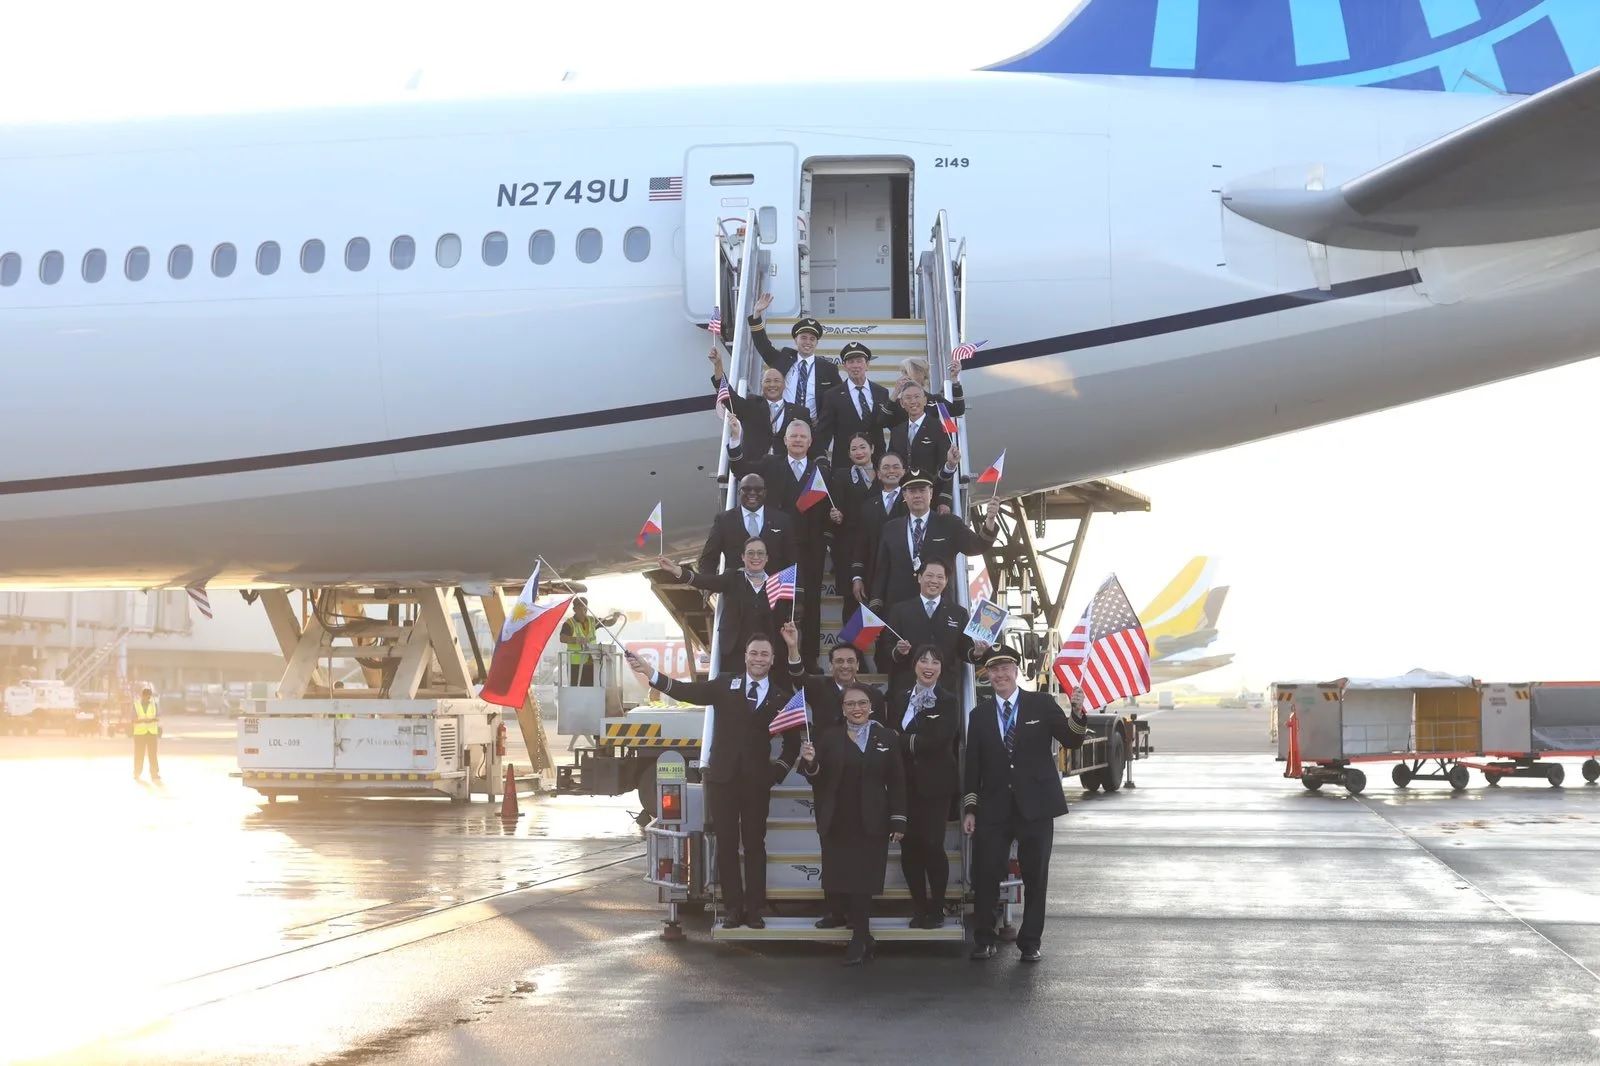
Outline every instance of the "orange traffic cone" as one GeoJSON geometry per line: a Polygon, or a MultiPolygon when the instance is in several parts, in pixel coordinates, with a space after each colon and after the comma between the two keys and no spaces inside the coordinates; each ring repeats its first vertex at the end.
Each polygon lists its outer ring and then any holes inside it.
{"type": "Polygon", "coordinates": [[[512,764],[508,763],[506,767],[506,771],[500,815],[503,821],[513,822],[522,816],[518,805],[517,786],[512,764]]]}
{"type": "Polygon", "coordinates": [[[1286,721],[1287,740],[1284,778],[1298,778],[1302,776],[1303,769],[1300,756],[1299,729],[1297,712],[1292,711],[1286,721]]]}

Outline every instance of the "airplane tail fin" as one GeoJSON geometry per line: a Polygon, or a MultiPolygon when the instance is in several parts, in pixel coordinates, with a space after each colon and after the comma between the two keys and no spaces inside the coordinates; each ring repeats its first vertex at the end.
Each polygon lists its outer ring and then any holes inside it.
{"type": "Polygon", "coordinates": [[[1209,591],[1207,595],[1200,627],[1214,629],[1218,627],[1221,612],[1229,590],[1229,586],[1223,586],[1209,591]]]}
{"type": "Polygon", "coordinates": [[[1303,82],[1442,91],[1534,93],[1600,64],[1600,4],[1592,0],[1085,0],[1048,38],[1026,52],[985,69],[1013,72],[1115,74],[1274,82],[1303,82]]]}
{"type": "Polygon", "coordinates": [[[1160,639],[1182,636],[1200,629],[1211,601],[1211,587],[1217,564],[1213,558],[1201,556],[1191,559],[1138,615],[1153,647],[1160,639]]]}

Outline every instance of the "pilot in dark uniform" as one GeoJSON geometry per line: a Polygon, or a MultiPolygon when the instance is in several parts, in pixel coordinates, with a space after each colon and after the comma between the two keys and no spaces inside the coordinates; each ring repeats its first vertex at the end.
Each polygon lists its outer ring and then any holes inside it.
{"type": "Polygon", "coordinates": [[[695,567],[703,574],[716,574],[720,560],[722,571],[737,570],[741,564],[744,545],[751,536],[760,536],[768,547],[767,566],[770,572],[780,571],[795,562],[794,517],[777,506],[768,506],[766,481],[759,474],[749,474],[741,478],[738,484],[739,505],[718,514],[713,520],[711,530],[695,567]]]}
{"type": "Polygon", "coordinates": [[[850,342],[841,349],[840,360],[846,371],[846,379],[821,396],[817,432],[819,442],[830,447],[834,467],[842,470],[849,462],[849,440],[857,433],[867,434],[874,460],[885,451],[884,429],[905,417],[905,411],[891,400],[887,389],[866,378],[867,365],[873,357],[869,347],[858,342],[850,342]]]}
{"type": "Polygon", "coordinates": [[[1012,843],[1016,842],[1024,887],[1024,916],[1016,942],[1024,962],[1039,962],[1055,818],[1068,812],[1052,747],[1052,739],[1071,750],[1083,745],[1087,721],[1079,712],[1065,713],[1049,693],[1021,691],[1017,686],[1020,657],[1015,650],[1002,645],[994,647],[984,661],[994,693],[976,705],[967,723],[963,830],[974,837],[974,959],[992,958],[996,953],[994,924],[1000,881],[1005,873],[1012,843]]]}
{"type": "Polygon", "coordinates": [[[771,294],[764,294],[756,300],[750,322],[752,329],[751,339],[765,364],[785,374],[785,400],[807,409],[814,424],[820,410],[820,397],[841,381],[838,366],[832,360],[817,356],[814,350],[823,333],[822,323],[811,317],[802,317],[790,330],[797,347],[777,349],[766,334],[762,316],[772,301],[771,294]]]}
{"type": "Polygon", "coordinates": [[[726,906],[725,929],[745,925],[758,929],[765,928],[767,854],[765,844],[771,790],[787,776],[800,751],[801,730],[783,732],[782,755],[771,759],[770,724],[792,695],[792,687],[769,675],[774,657],[770,638],[756,634],[745,646],[745,672],[732,676],[720,675],[703,682],[678,681],[654,671],[632,653],[626,653],[629,665],[647,686],[684,702],[711,706],[711,746],[702,770],[708,809],[715,832],[718,879],[726,906]],[[738,853],[743,846],[742,872],[738,853]]]}
{"type": "Polygon", "coordinates": [[[942,558],[924,559],[919,576],[919,595],[892,605],[886,617],[886,628],[879,638],[876,660],[879,670],[888,674],[888,691],[891,702],[899,701],[913,685],[915,668],[914,649],[929,644],[939,650],[941,663],[950,667],[943,675],[942,686],[952,692],[961,672],[956,668],[962,660],[972,661],[973,641],[965,634],[969,612],[944,594],[949,567],[942,558]]]}
{"type": "MultiPolygon", "coordinates": [[[[940,558],[953,568],[957,554],[976,555],[991,545],[998,530],[998,501],[990,499],[981,532],[972,531],[957,515],[932,513],[933,482],[930,477],[914,471],[901,482],[908,514],[884,523],[878,545],[870,601],[874,611],[882,615],[887,607],[918,594],[917,575],[925,558],[940,558]]],[[[956,580],[963,580],[964,576],[951,570],[956,580]]]]}

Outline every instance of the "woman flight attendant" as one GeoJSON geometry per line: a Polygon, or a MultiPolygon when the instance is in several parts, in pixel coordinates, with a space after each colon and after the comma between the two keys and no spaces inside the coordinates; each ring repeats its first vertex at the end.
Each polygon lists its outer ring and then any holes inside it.
{"type": "Polygon", "coordinates": [[[913,659],[914,680],[909,692],[897,701],[891,700],[890,715],[905,765],[908,821],[901,847],[901,865],[913,902],[912,928],[937,929],[946,924],[943,909],[950,868],[945,847],[946,828],[959,787],[956,746],[960,720],[956,698],[940,685],[943,662],[939,649],[929,643],[918,648],[913,659]]]}
{"type": "Polygon", "coordinates": [[[903,762],[895,735],[871,719],[872,701],[867,686],[850,682],[841,691],[844,728],[830,730],[801,745],[800,771],[812,781],[817,826],[821,842],[822,887],[826,893],[845,896],[852,934],[843,964],[858,965],[870,958],[874,941],[869,932],[870,899],[883,891],[889,842],[901,840],[906,826],[906,794],[903,762]]]}
{"type": "Polygon", "coordinates": [[[765,590],[767,577],[768,549],[763,538],[750,537],[745,542],[742,554],[743,568],[715,574],[698,573],[690,566],[678,564],[665,558],[658,559],[660,567],[699,590],[721,593],[723,607],[718,624],[718,642],[720,661],[716,666],[716,673],[732,676],[742,669],[745,644],[752,635],[763,634],[776,645],[778,626],[765,590]]]}

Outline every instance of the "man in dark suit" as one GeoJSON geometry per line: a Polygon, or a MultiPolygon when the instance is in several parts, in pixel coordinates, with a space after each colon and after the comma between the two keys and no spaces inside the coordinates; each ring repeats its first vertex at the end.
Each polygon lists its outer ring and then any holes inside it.
{"type": "Polygon", "coordinates": [[[883,527],[891,519],[904,516],[907,512],[901,482],[905,473],[903,457],[889,450],[877,462],[878,477],[876,484],[863,502],[858,519],[850,575],[854,600],[867,603],[874,585],[877,554],[883,527]]]}
{"type": "Polygon", "coordinates": [[[768,547],[768,571],[780,571],[795,562],[794,521],[793,516],[779,508],[768,507],[766,481],[758,474],[749,474],[739,480],[739,505],[716,516],[706,542],[695,566],[701,574],[717,574],[719,560],[723,571],[737,570],[742,564],[742,554],[746,541],[752,536],[760,536],[768,547]]]}
{"type": "Polygon", "coordinates": [[[966,742],[963,807],[963,831],[974,838],[974,959],[990,959],[996,954],[994,921],[1000,883],[1006,868],[1011,844],[1016,841],[1024,888],[1024,917],[1016,942],[1024,962],[1039,962],[1055,818],[1068,812],[1051,744],[1052,738],[1068,750],[1081,747],[1086,733],[1086,719],[1076,710],[1069,717],[1048,693],[1023,691],[1018,688],[1019,653],[1002,645],[994,647],[984,661],[994,694],[980,702],[970,714],[966,742]]]}
{"type": "Polygon", "coordinates": [[[905,417],[903,409],[891,401],[887,389],[867,379],[867,366],[872,357],[871,349],[857,342],[850,342],[841,349],[840,357],[847,379],[821,396],[817,428],[818,441],[830,449],[833,467],[844,470],[849,464],[849,441],[854,434],[863,433],[869,437],[874,461],[884,453],[884,428],[905,417]]]}
{"type": "Polygon", "coordinates": [[[839,367],[831,360],[817,356],[814,351],[823,331],[820,322],[810,317],[801,317],[790,330],[797,347],[777,349],[766,334],[763,316],[772,301],[771,293],[763,293],[756,301],[749,322],[752,328],[752,341],[765,364],[785,374],[784,399],[807,409],[814,422],[819,412],[819,398],[830,388],[840,383],[839,367]]]}
{"type": "Polygon", "coordinates": [[[808,664],[816,664],[820,649],[820,604],[826,532],[843,523],[843,515],[826,496],[806,507],[805,497],[820,471],[822,485],[827,485],[831,473],[826,461],[808,456],[812,443],[811,427],[801,420],[792,421],[784,434],[784,451],[752,462],[743,455],[740,422],[730,417],[729,456],[736,474],[758,473],[762,476],[773,502],[795,516],[795,556],[799,597],[794,607],[801,622],[802,642],[808,664]]]}
{"type": "MultiPolygon", "coordinates": [[[[799,632],[791,622],[780,625],[780,634],[788,649],[787,675],[791,685],[804,687],[814,729],[819,730],[842,725],[841,693],[844,686],[857,681],[861,666],[861,657],[858,649],[850,643],[842,642],[831,648],[828,656],[830,672],[827,676],[809,673],[801,657],[799,632]]],[[[888,725],[883,693],[875,686],[867,685],[873,696],[871,718],[888,725]]]]}
{"type": "Polygon", "coordinates": [[[884,524],[878,546],[870,602],[874,610],[882,614],[886,605],[914,597],[918,592],[917,575],[925,558],[940,558],[953,566],[956,554],[975,555],[991,545],[998,530],[998,501],[991,498],[986,507],[985,520],[980,532],[973,531],[955,514],[932,514],[933,483],[930,477],[913,471],[902,483],[908,514],[884,524]]]}
{"type": "MultiPolygon", "coordinates": [[[[783,400],[784,383],[783,374],[769,368],[760,375],[758,394],[746,397],[736,392],[737,382],[730,385],[730,401],[732,412],[738,416],[745,429],[745,455],[750,458],[760,458],[781,447],[783,433],[789,423],[797,418],[812,424],[813,418],[805,408],[783,400]]],[[[714,346],[710,356],[713,368],[713,386],[718,389],[725,378],[720,350],[714,346]]]]}
{"type": "Polygon", "coordinates": [[[770,676],[775,653],[769,636],[753,634],[745,644],[745,672],[732,676],[721,675],[700,683],[672,679],[652,670],[632,652],[626,653],[630,668],[651,688],[685,702],[710,705],[710,747],[701,770],[717,847],[718,878],[727,910],[723,927],[765,928],[762,912],[766,905],[766,832],[771,789],[785,779],[799,754],[802,730],[783,732],[782,754],[771,759],[769,725],[792,695],[792,688],[770,676]],[[742,872],[738,853],[743,846],[742,872]]]}
{"type": "MultiPolygon", "coordinates": [[[[941,482],[937,487],[936,506],[948,507],[950,503],[950,483],[955,472],[951,435],[946,432],[935,404],[937,397],[929,397],[919,384],[908,384],[902,391],[897,411],[886,423],[890,427],[888,448],[901,453],[909,469],[922,471],[931,475],[938,473],[941,482]]],[[[952,398],[945,406],[953,417],[964,416],[965,408],[957,363],[951,366],[952,398]]]]}
{"type": "Polygon", "coordinates": [[[944,596],[950,566],[942,558],[926,558],[918,575],[919,595],[892,605],[886,618],[887,628],[880,634],[876,659],[880,669],[888,674],[888,694],[891,705],[897,705],[913,687],[913,651],[928,644],[938,649],[944,669],[940,681],[941,687],[953,693],[961,675],[958,665],[962,660],[976,662],[972,655],[974,645],[964,632],[968,619],[967,610],[944,596]]]}

